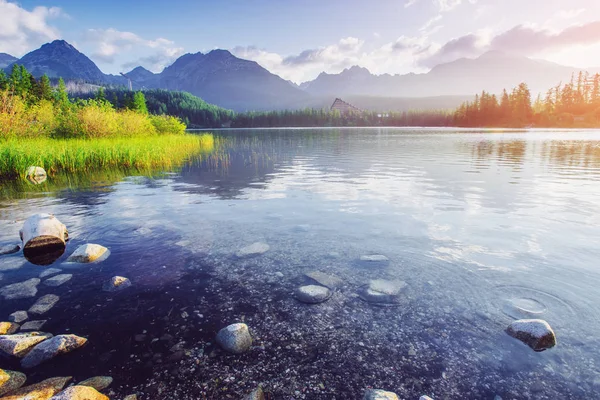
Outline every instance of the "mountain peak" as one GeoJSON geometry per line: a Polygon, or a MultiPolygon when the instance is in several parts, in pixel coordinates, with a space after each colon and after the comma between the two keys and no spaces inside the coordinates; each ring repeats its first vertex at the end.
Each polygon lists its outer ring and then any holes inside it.
{"type": "Polygon", "coordinates": [[[42,48],[47,47],[62,47],[71,50],[77,51],[77,49],[69,43],[67,41],[60,39],[51,42],[43,45],[42,48]]]}
{"type": "Polygon", "coordinates": [[[19,60],[17,58],[9,54],[5,53],[0,53],[0,69],[4,68],[19,60]]]}

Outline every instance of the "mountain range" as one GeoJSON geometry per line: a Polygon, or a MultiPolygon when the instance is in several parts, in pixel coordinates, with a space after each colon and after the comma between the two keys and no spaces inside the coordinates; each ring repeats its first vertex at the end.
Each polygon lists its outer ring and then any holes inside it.
{"type": "MultiPolygon", "coordinates": [[[[378,110],[406,110],[412,108],[453,108],[482,90],[498,94],[505,88],[509,90],[522,82],[527,82],[533,93],[543,93],[560,82],[568,81],[572,74],[578,73],[579,69],[549,62],[500,52],[488,52],[475,59],[463,58],[449,63],[441,64],[422,74],[389,75],[375,75],[365,68],[354,66],[336,74],[321,73],[315,80],[296,85],[270,72],[255,62],[238,58],[226,50],[214,50],[207,53],[185,54],[158,74],[139,66],[126,74],[135,89],[156,88],[188,92],[216,105],[238,111],[284,109],[295,109],[307,107],[327,107],[337,97],[343,97],[359,108],[378,110]]],[[[0,68],[10,69],[12,64],[24,65],[35,77],[45,73],[49,76],[104,85],[128,85],[128,80],[122,76],[104,74],[92,60],[64,40],[56,40],[18,59],[0,52],[0,68]]],[[[597,68],[588,72],[595,73],[597,68]]]]}

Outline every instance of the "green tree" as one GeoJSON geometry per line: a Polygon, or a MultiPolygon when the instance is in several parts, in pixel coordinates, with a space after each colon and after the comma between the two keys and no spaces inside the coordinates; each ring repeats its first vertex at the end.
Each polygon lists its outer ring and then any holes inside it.
{"type": "Polygon", "coordinates": [[[140,91],[136,92],[135,93],[133,99],[132,109],[137,112],[144,114],[148,114],[148,110],[145,97],[143,93],[140,91]]]}
{"type": "Polygon", "coordinates": [[[70,103],[66,87],[64,80],[60,77],[58,84],[58,86],[54,94],[55,100],[59,106],[63,108],[67,107],[71,104],[70,103]]]}
{"type": "Polygon", "coordinates": [[[50,80],[46,74],[45,74],[43,75],[42,75],[38,83],[39,97],[42,100],[49,100],[53,99],[52,88],[50,80]]]}

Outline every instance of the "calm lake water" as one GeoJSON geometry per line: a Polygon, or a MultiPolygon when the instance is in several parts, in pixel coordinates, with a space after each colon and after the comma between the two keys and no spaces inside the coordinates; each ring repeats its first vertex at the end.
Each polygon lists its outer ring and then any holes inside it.
{"type": "MultiPolygon", "coordinates": [[[[64,256],[52,265],[74,275],[68,283],[54,289],[40,283],[37,297],[53,292],[62,298],[46,316],[45,332],[73,333],[90,338],[87,346],[28,372],[30,383],[50,376],[73,375],[77,381],[96,375],[113,375],[114,396],[137,392],[142,399],[238,399],[260,383],[276,399],[359,399],[367,386],[394,391],[403,399],[417,399],[426,393],[435,399],[593,399],[600,389],[600,131],[524,132],[384,129],[221,130],[222,147],[178,172],[156,177],[92,180],[82,187],[47,186],[26,192],[4,189],[0,204],[0,245],[18,243],[18,232],[27,216],[41,212],[53,213],[68,227],[71,239],[64,256]],[[556,331],[558,346],[539,354],[503,331],[517,317],[546,319],[556,331]],[[295,301],[294,290],[307,280],[302,274],[319,270],[342,279],[331,299],[316,306],[295,301]],[[216,331],[240,320],[248,323],[255,340],[251,352],[238,356],[225,354],[213,343],[216,331]],[[108,246],[112,255],[103,263],[74,267],[62,263],[75,248],[87,242],[108,246]],[[371,304],[363,294],[370,281],[407,282],[393,304],[371,304]],[[113,295],[102,291],[102,283],[117,274],[132,280],[133,287],[113,295]],[[234,255],[240,248],[256,242],[268,243],[270,250],[260,256],[240,259],[234,255]],[[388,262],[360,262],[364,255],[384,255],[388,262]]],[[[29,264],[19,254],[0,257],[1,286],[35,277],[45,268],[29,264]]],[[[0,313],[4,321],[12,311],[30,308],[33,299],[0,301],[0,313]]],[[[21,369],[14,360],[0,359],[2,368],[21,369]]]]}

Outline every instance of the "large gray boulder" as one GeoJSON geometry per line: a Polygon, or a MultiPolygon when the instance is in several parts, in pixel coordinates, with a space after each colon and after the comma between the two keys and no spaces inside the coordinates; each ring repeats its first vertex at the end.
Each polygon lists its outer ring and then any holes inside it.
{"type": "Polygon", "coordinates": [[[252,339],[247,325],[243,323],[237,323],[228,326],[220,330],[217,335],[216,338],[217,343],[225,350],[231,353],[240,354],[249,350],[252,344],[252,339]]]}
{"type": "Polygon", "coordinates": [[[11,334],[15,332],[19,329],[20,325],[16,323],[12,322],[0,322],[0,335],[7,335],[11,334]]]}
{"type": "Polygon", "coordinates": [[[25,383],[26,379],[26,375],[20,372],[0,369],[0,396],[9,393],[18,389],[25,383]]]}
{"type": "Polygon", "coordinates": [[[25,321],[29,318],[27,313],[28,312],[20,310],[22,311],[16,311],[9,315],[9,321],[17,323],[21,323],[25,321]]]}
{"type": "Polygon", "coordinates": [[[5,354],[21,358],[30,351],[33,347],[53,336],[50,334],[38,332],[31,332],[29,333],[22,333],[11,335],[6,335],[0,336],[0,351],[4,352],[5,354]]]}
{"type": "Polygon", "coordinates": [[[523,342],[537,352],[540,352],[553,347],[557,344],[556,337],[554,332],[551,327],[546,321],[539,319],[524,319],[512,322],[506,330],[509,335],[523,342]]]}
{"type": "Polygon", "coordinates": [[[64,387],[72,378],[70,377],[56,377],[54,378],[50,378],[35,384],[23,387],[2,398],[2,400],[46,400],[51,398],[57,393],[61,391],[64,387]]]}
{"type": "Polygon", "coordinates": [[[343,281],[339,277],[332,275],[319,271],[313,271],[305,273],[306,277],[320,285],[328,287],[330,289],[335,289],[343,285],[343,281]]]}
{"type": "Polygon", "coordinates": [[[71,279],[73,275],[71,274],[60,274],[52,277],[44,281],[44,285],[52,287],[57,287],[67,282],[71,279]]]}
{"type": "Polygon", "coordinates": [[[113,378],[109,376],[96,376],[85,380],[77,384],[79,386],[88,386],[93,388],[97,390],[97,391],[101,391],[107,388],[113,382],[113,378]]]}
{"type": "Polygon", "coordinates": [[[21,361],[21,366],[24,368],[32,368],[61,354],[70,352],[84,345],[87,341],[87,339],[74,335],[70,334],[66,335],[59,335],[45,341],[35,346],[21,361]]]}

